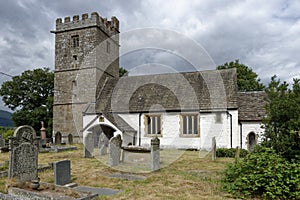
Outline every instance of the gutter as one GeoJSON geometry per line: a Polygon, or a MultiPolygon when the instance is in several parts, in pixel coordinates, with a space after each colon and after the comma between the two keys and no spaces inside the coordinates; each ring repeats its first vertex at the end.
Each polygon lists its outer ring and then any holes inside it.
{"type": "Polygon", "coordinates": [[[230,144],[231,148],[233,148],[232,145],[232,114],[230,114],[227,110],[226,112],[228,116],[229,114],[230,120],[230,144]]]}
{"type": "Polygon", "coordinates": [[[139,127],[138,136],[139,134],[138,138],[139,136],[139,140],[138,143],[139,141],[139,146],[141,146],[141,117],[142,113],[139,113],[139,127]]]}
{"type": "Polygon", "coordinates": [[[239,122],[240,126],[240,147],[242,150],[242,124],[243,123],[239,122]]]}

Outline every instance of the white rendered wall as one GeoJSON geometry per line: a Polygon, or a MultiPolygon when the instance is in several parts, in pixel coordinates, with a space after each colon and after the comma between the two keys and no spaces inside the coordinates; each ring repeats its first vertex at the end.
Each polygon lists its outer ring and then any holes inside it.
{"type": "MultiPolygon", "coordinates": [[[[242,147],[243,149],[247,149],[247,138],[248,134],[252,132],[258,135],[258,144],[260,143],[262,138],[262,134],[264,133],[264,129],[260,127],[262,126],[261,122],[241,122],[242,126],[242,147]]],[[[240,124],[239,127],[240,129],[240,124]]]]}
{"type": "Polygon", "coordinates": [[[102,124],[110,127],[116,130],[114,133],[114,137],[115,136],[118,134],[120,134],[123,139],[123,137],[122,132],[114,125],[109,121],[105,118],[104,117],[104,122],[99,122],[99,118],[96,119],[93,123],[88,126],[90,127],[86,127],[91,121],[97,117],[97,115],[87,115],[83,116],[83,126],[85,129],[83,133],[83,139],[86,136],[89,131],[87,130],[90,128],[96,125],[100,125],[102,124]]]}

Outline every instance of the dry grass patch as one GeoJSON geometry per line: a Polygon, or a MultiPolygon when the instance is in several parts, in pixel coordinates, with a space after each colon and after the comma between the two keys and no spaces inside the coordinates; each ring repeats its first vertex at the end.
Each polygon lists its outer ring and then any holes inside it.
{"type": "MultiPolygon", "coordinates": [[[[110,177],[109,175],[116,173],[125,173],[109,167],[95,158],[83,158],[83,145],[76,145],[79,150],[54,153],[43,153],[39,154],[39,164],[47,164],[50,162],[54,162],[68,158],[71,162],[71,176],[73,181],[80,185],[117,189],[124,191],[114,196],[104,197],[99,197],[99,199],[187,199],[228,199],[227,195],[219,191],[219,171],[223,169],[226,164],[234,159],[226,158],[218,158],[215,162],[211,161],[210,153],[204,158],[200,158],[199,151],[186,151],[184,152],[176,150],[163,150],[161,154],[163,168],[159,171],[147,173],[131,173],[146,177],[146,180],[130,180],[110,177]],[[169,165],[164,165],[168,159],[173,159],[176,161],[169,165]],[[179,154],[183,155],[178,158],[179,154]]],[[[53,183],[53,170],[48,170],[38,174],[42,181],[53,183]]],[[[8,160],[8,154],[5,156],[0,153],[0,160],[8,160]]],[[[6,179],[0,179],[0,190],[3,188],[1,185],[5,183],[6,179]]],[[[135,172],[142,172],[138,170],[135,172]]],[[[133,167],[127,166],[124,167],[133,167]]]]}

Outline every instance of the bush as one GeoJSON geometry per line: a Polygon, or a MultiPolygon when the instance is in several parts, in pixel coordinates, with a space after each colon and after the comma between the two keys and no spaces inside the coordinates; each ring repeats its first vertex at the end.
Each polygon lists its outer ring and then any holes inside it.
{"type": "MultiPolygon", "coordinates": [[[[226,149],[228,148],[218,148],[216,151],[216,156],[219,157],[229,157],[234,158],[235,156],[236,149],[234,148],[226,149]]],[[[246,156],[248,153],[248,151],[244,149],[240,149],[240,157],[242,158],[246,157],[246,156]]]]}
{"type": "Polygon", "coordinates": [[[235,196],[244,197],[260,197],[266,199],[300,199],[300,163],[295,161],[291,162],[276,154],[273,149],[257,146],[252,153],[248,154],[245,159],[239,160],[227,166],[223,174],[222,183],[223,187],[226,191],[231,193],[235,196]]]}

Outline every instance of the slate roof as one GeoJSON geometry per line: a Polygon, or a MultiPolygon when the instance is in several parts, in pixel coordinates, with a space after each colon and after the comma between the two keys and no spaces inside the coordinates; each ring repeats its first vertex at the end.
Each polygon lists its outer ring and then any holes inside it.
{"type": "Polygon", "coordinates": [[[238,103],[239,107],[238,112],[239,110],[239,121],[261,121],[266,114],[265,106],[267,102],[266,100],[267,96],[266,92],[260,91],[256,91],[258,92],[238,92],[238,103]]]}
{"type": "Polygon", "coordinates": [[[217,70],[167,74],[122,77],[119,79],[110,79],[106,80],[102,90],[98,90],[99,92],[96,104],[96,112],[111,112],[118,113],[127,112],[170,111],[199,110],[228,109],[238,109],[237,95],[236,74],[236,69],[227,69],[225,70],[217,70]]]}
{"type": "MultiPolygon", "coordinates": [[[[120,131],[125,132],[135,132],[137,131],[133,128],[117,114],[113,114],[108,112],[102,112],[102,113],[107,120],[108,120],[120,130],[120,131]]],[[[89,114],[93,114],[97,113],[95,110],[95,104],[93,103],[89,103],[87,107],[84,112],[85,115],[89,114]]],[[[83,131],[90,127],[90,126],[94,121],[98,119],[96,116],[86,127],[84,127],[82,131],[83,131]]]]}

